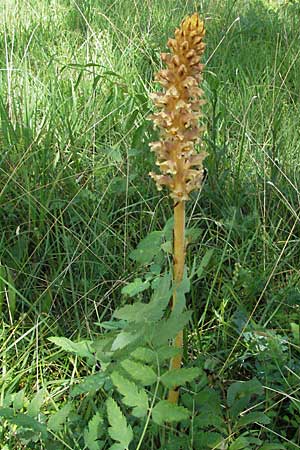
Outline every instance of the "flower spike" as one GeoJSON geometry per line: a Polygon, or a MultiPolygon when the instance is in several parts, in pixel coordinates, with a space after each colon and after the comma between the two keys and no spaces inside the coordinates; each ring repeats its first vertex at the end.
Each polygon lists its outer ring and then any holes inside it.
{"type": "Polygon", "coordinates": [[[161,138],[160,142],[155,142],[150,145],[157,157],[156,165],[160,167],[161,175],[151,172],[150,175],[155,181],[159,190],[165,185],[169,188],[171,197],[177,202],[188,200],[190,192],[201,187],[203,176],[203,161],[207,154],[204,150],[199,154],[195,153],[194,145],[200,143],[200,136],[203,129],[199,127],[198,120],[201,115],[201,107],[205,101],[201,98],[204,92],[198,86],[202,79],[202,73],[204,65],[199,62],[205,48],[203,41],[205,34],[204,24],[196,13],[182,21],[180,28],[176,30],[174,39],[169,39],[168,43],[171,53],[162,53],[161,58],[168,68],[161,70],[156,74],[155,80],[163,86],[164,92],[155,93],[151,95],[155,105],[159,111],[155,113],[150,117],[160,130],[161,138]]]}

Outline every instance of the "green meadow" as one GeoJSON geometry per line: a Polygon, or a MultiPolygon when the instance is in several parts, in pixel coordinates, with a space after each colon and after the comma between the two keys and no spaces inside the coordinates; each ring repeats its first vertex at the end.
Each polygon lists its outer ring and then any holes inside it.
{"type": "MultiPolygon", "coordinates": [[[[233,0],[1,0],[0,11],[0,319],[0,449],[5,450],[40,449],[199,450],[217,449],[290,450],[300,448],[300,35],[300,1],[233,0]],[[91,342],[109,332],[116,309],[148,297],[149,272],[160,274],[160,264],[170,267],[173,262],[169,226],[174,207],[166,191],[158,192],[148,173],[155,167],[155,158],[148,145],[159,137],[148,117],[154,110],[149,94],[158,89],[153,77],[161,67],[160,54],[184,17],[198,10],[206,25],[203,89],[205,93],[203,146],[209,155],[205,161],[206,175],[202,190],[193,194],[186,213],[188,240],[186,263],[192,280],[185,300],[192,315],[185,329],[184,365],[199,367],[210,397],[201,397],[198,385],[186,384],[180,403],[191,411],[190,417],[172,425],[154,417],[137,423],[126,406],[107,387],[73,390],[86,377],[101,373],[101,366],[90,362],[83,350],[58,346],[48,338],[56,336],[75,342],[91,342]],[[112,431],[101,436],[101,426],[114,428],[112,414],[106,413],[105,403],[111,394],[120,407],[116,414],[120,423],[126,419],[134,434],[131,444],[114,443],[112,431]],[[137,259],[135,249],[153,231],[163,231],[163,242],[149,242],[161,257],[160,263],[137,259]],[[206,415],[221,418],[204,421],[205,405],[214,401],[217,407],[206,415]],[[243,414],[259,412],[248,422],[243,414]]],[[[163,393],[145,388],[150,400],[163,393]]]]}

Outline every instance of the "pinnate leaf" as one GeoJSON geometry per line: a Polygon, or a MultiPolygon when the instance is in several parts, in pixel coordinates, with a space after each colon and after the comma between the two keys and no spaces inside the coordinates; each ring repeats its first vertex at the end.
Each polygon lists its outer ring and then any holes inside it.
{"type": "Polygon", "coordinates": [[[178,406],[166,400],[160,400],[152,410],[152,417],[153,421],[159,425],[161,425],[165,422],[177,422],[188,419],[189,415],[189,411],[185,408],[181,406],[178,406]]]}
{"type": "Polygon", "coordinates": [[[144,389],[139,389],[136,384],[130,381],[126,378],[122,376],[118,371],[114,371],[111,376],[112,382],[116,387],[120,394],[121,394],[125,397],[121,400],[126,406],[133,407],[132,414],[137,417],[142,417],[147,414],[148,406],[148,398],[146,393],[144,389]]]}
{"type": "Polygon", "coordinates": [[[133,432],[131,426],[127,424],[126,419],[118,405],[113,398],[108,398],[106,402],[108,421],[110,426],[108,429],[109,436],[120,444],[114,444],[110,449],[126,450],[128,447],[133,438],[133,432]]]}

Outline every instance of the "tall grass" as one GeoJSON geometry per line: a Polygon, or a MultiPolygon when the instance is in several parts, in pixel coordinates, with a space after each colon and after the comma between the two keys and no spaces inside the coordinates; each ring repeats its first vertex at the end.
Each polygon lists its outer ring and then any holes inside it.
{"type": "Polygon", "coordinates": [[[172,213],[172,207],[166,208],[146,175],[154,163],[147,144],[156,139],[155,131],[146,119],[152,108],[147,96],[153,89],[153,73],[159,69],[159,52],[177,24],[196,7],[206,17],[207,41],[205,83],[207,129],[205,140],[209,156],[205,163],[208,173],[203,190],[188,207],[187,220],[192,240],[187,257],[198,273],[190,297],[194,326],[187,334],[189,356],[202,358],[213,379],[246,379],[251,376],[259,376],[269,393],[269,407],[277,417],[277,431],[290,449],[299,447],[299,433],[293,420],[298,420],[299,360],[299,191],[299,88],[299,2],[235,1],[151,1],[147,2],[74,0],[30,1],[2,0],[0,9],[0,118],[0,212],[1,228],[0,251],[0,302],[2,306],[1,353],[3,368],[1,395],[14,392],[24,385],[29,396],[40,386],[46,386],[55,405],[61,400],[65,388],[81,370],[76,359],[67,360],[54,353],[46,339],[48,335],[88,336],[100,332],[95,323],[107,318],[122,301],[119,287],[143,273],[143,268],[136,269],[129,255],[137,243],[149,230],[161,228],[172,213]]]}

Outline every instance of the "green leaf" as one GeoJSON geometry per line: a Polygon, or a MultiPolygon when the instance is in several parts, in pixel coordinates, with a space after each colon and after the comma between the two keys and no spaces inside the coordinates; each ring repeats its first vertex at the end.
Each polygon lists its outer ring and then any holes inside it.
{"type": "Polygon", "coordinates": [[[179,331],[181,331],[184,327],[189,321],[192,313],[190,311],[186,311],[178,315],[172,313],[168,319],[163,319],[153,326],[151,330],[152,334],[151,339],[152,343],[155,347],[159,346],[160,347],[171,339],[175,337],[179,331]]]}
{"type": "Polygon", "coordinates": [[[130,257],[134,260],[139,264],[143,265],[147,265],[151,263],[155,256],[156,256],[161,244],[163,236],[163,231],[153,231],[145,238],[139,243],[136,249],[131,252],[130,257]]]}
{"type": "Polygon", "coordinates": [[[13,423],[19,427],[26,428],[24,429],[29,429],[42,435],[43,439],[47,439],[48,434],[46,425],[39,422],[31,416],[19,413],[16,416],[9,419],[11,423],[13,423]]]}
{"type": "Polygon", "coordinates": [[[295,343],[298,344],[300,343],[300,328],[299,324],[294,323],[290,323],[291,329],[295,343]]]}
{"type": "Polygon", "coordinates": [[[148,363],[155,361],[156,357],[156,356],[155,352],[150,349],[146,347],[139,347],[133,351],[131,355],[134,359],[148,363]]]}
{"type": "Polygon", "coordinates": [[[203,450],[209,448],[216,450],[216,449],[227,448],[223,446],[225,440],[221,434],[214,432],[201,432],[199,433],[195,433],[194,436],[195,450],[203,450]]]}
{"type": "Polygon", "coordinates": [[[221,404],[221,400],[219,394],[214,389],[207,387],[206,387],[194,396],[194,399],[195,405],[201,412],[208,413],[210,412],[217,416],[221,416],[222,415],[221,404]]]}
{"type": "Polygon", "coordinates": [[[160,400],[152,410],[152,417],[153,421],[159,425],[161,425],[165,422],[177,422],[188,419],[189,415],[189,411],[185,408],[181,406],[178,406],[166,400],[160,400]]]}
{"type": "Polygon", "coordinates": [[[268,416],[261,412],[251,412],[241,417],[236,424],[236,426],[240,428],[241,427],[247,426],[248,424],[252,424],[256,423],[268,425],[271,421],[268,416]]]}
{"type": "Polygon", "coordinates": [[[10,419],[14,417],[14,409],[10,407],[2,407],[4,408],[0,408],[0,417],[2,417],[6,419],[10,419]]]}
{"type": "Polygon", "coordinates": [[[89,450],[101,450],[104,445],[104,441],[100,441],[99,439],[103,434],[104,430],[100,428],[103,423],[103,420],[99,412],[97,412],[88,423],[88,427],[84,430],[84,442],[86,446],[89,450]]]}
{"type": "Polygon", "coordinates": [[[285,450],[285,448],[282,444],[274,443],[265,443],[267,444],[263,444],[263,446],[259,449],[262,450],[285,450]]]}
{"type": "Polygon", "coordinates": [[[129,445],[133,438],[133,432],[131,426],[127,425],[127,421],[118,405],[113,398],[108,398],[106,402],[108,420],[110,427],[108,428],[108,432],[111,438],[116,441],[120,443],[119,446],[114,446],[115,449],[119,449],[123,450],[128,449],[129,445]]]}
{"type": "Polygon", "coordinates": [[[67,352],[73,353],[77,355],[77,356],[84,357],[93,358],[94,360],[94,356],[91,350],[91,346],[93,343],[93,341],[86,340],[78,342],[77,343],[73,342],[67,338],[63,337],[49,337],[51,338],[47,338],[56,345],[60,347],[67,352]]]}
{"type": "Polygon", "coordinates": [[[152,368],[146,365],[128,359],[121,362],[121,366],[129,373],[132,378],[140,382],[143,386],[151,385],[155,383],[157,379],[157,375],[156,374],[152,368]]]}
{"type": "Polygon", "coordinates": [[[190,290],[190,280],[187,275],[187,269],[185,266],[183,276],[181,283],[177,286],[175,290],[176,300],[173,311],[174,314],[178,314],[182,312],[185,308],[186,305],[185,296],[190,290]]]}
{"type": "Polygon", "coordinates": [[[161,381],[167,388],[171,389],[177,386],[181,386],[187,384],[185,383],[190,382],[193,380],[198,376],[201,374],[201,370],[199,368],[195,367],[196,368],[182,368],[169,370],[169,371],[164,373],[161,377],[161,381]]]}
{"type": "Polygon", "coordinates": [[[234,383],[228,388],[227,395],[227,402],[230,409],[230,413],[232,417],[235,417],[248,406],[252,395],[261,395],[263,392],[263,387],[259,381],[255,377],[254,379],[244,382],[239,381],[234,383]]]}
{"type": "Polygon", "coordinates": [[[144,389],[139,389],[136,384],[123,377],[119,372],[115,371],[111,375],[112,382],[113,382],[120,394],[121,394],[125,397],[121,400],[125,405],[133,408],[132,414],[137,417],[143,417],[147,414],[148,408],[148,398],[146,393],[144,389]]]}
{"type": "Polygon", "coordinates": [[[15,412],[18,410],[22,409],[24,407],[25,393],[25,389],[23,389],[17,392],[18,393],[13,394],[13,407],[15,412]]]}
{"type": "Polygon", "coordinates": [[[65,405],[52,415],[50,417],[47,424],[49,429],[55,432],[57,432],[61,431],[69,415],[72,408],[72,404],[70,403],[65,404],[65,405]]]}
{"type": "Polygon", "coordinates": [[[138,302],[132,305],[126,305],[115,312],[113,317],[131,322],[158,321],[163,315],[164,311],[167,307],[169,303],[172,293],[170,288],[171,280],[171,275],[167,272],[164,276],[156,278],[155,282],[151,283],[154,290],[154,293],[150,302],[146,303],[138,302]]]}
{"type": "Polygon", "coordinates": [[[81,382],[73,387],[71,391],[71,396],[75,396],[91,392],[95,392],[99,390],[104,384],[107,379],[107,375],[101,372],[85,377],[81,382]]]}
{"type": "Polygon", "coordinates": [[[139,334],[137,333],[133,333],[125,331],[119,332],[112,344],[111,349],[113,351],[123,348],[139,339],[139,334]]]}
{"type": "Polygon", "coordinates": [[[121,291],[123,295],[126,295],[130,297],[133,297],[149,288],[151,286],[150,285],[149,281],[144,281],[140,278],[136,278],[134,281],[128,284],[124,287],[123,287],[121,291]]]}
{"type": "Polygon", "coordinates": [[[202,411],[197,414],[194,418],[193,422],[193,426],[194,430],[201,430],[206,429],[212,426],[216,429],[222,432],[226,431],[226,429],[223,417],[221,415],[217,414],[210,410],[206,411],[202,411]]]}
{"type": "Polygon", "coordinates": [[[35,395],[29,404],[27,410],[28,415],[29,415],[32,417],[37,417],[40,412],[40,409],[43,403],[45,394],[45,389],[40,389],[35,395]]]}
{"type": "Polygon", "coordinates": [[[200,279],[204,276],[204,272],[210,261],[214,251],[214,249],[208,249],[202,259],[200,263],[196,273],[197,273],[198,279],[200,279]]]}
{"type": "Polygon", "coordinates": [[[249,442],[247,438],[243,437],[240,437],[237,439],[230,445],[229,450],[240,450],[245,448],[249,446],[249,442]]]}

